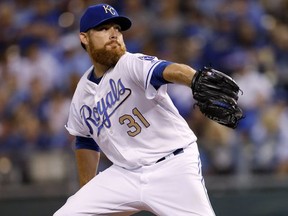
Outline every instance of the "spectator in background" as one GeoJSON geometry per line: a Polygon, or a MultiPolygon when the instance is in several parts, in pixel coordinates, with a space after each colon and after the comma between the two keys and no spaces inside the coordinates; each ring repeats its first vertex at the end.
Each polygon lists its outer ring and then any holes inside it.
{"type": "Polygon", "coordinates": [[[287,143],[288,137],[288,132],[287,134],[288,128],[288,123],[287,125],[288,119],[288,99],[287,101],[288,96],[288,92],[286,92],[284,101],[280,102],[279,106],[282,108],[279,115],[277,129],[279,134],[277,138],[276,151],[276,173],[282,175],[287,175],[288,173],[288,141],[287,143]]]}
{"type": "Polygon", "coordinates": [[[145,5],[145,1],[143,0],[133,1],[135,0],[126,0],[122,8],[123,13],[125,14],[132,19],[133,19],[133,24],[135,24],[131,27],[131,31],[127,32],[124,33],[127,41],[127,45],[126,43],[127,49],[131,52],[141,52],[147,42],[152,37],[149,30],[150,28],[150,23],[154,22],[155,18],[153,13],[149,10],[146,10],[145,5]]]}
{"type": "Polygon", "coordinates": [[[258,117],[259,113],[268,102],[273,94],[273,84],[266,75],[259,72],[255,66],[255,61],[253,61],[253,56],[246,52],[235,52],[227,59],[233,71],[234,78],[244,92],[245,96],[239,98],[239,104],[243,109],[245,113],[246,117],[241,122],[239,126],[240,130],[246,131],[244,132],[248,134],[255,121],[258,117]]]}
{"type": "Polygon", "coordinates": [[[23,47],[20,47],[23,53],[22,57],[12,60],[14,61],[9,62],[11,70],[15,75],[18,80],[19,87],[19,91],[29,91],[29,85],[33,79],[37,78],[41,82],[42,88],[43,86],[45,92],[47,92],[55,87],[59,81],[58,76],[61,72],[60,66],[57,60],[50,54],[41,49],[40,42],[37,42],[37,39],[31,38],[27,38],[27,40],[23,41],[23,47]]]}
{"type": "Polygon", "coordinates": [[[269,35],[271,38],[271,49],[273,49],[273,53],[275,56],[275,69],[278,85],[287,89],[288,89],[288,75],[287,77],[288,71],[288,60],[287,62],[288,56],[288,28],[287,24],[282,23],[278,22],[271,31],[269,35]]]}
{"type": "Polygon", "coordinates": [[[70,142],[69,137],[63,125],[65,125],[68,117],[68,113],[67,110],[69,110],[71,99],[69,99],[67,93],[63,90],[55,89],[50,95],[50,99],[48,104],[46,108],[46,113],[49,117],[47,120],[48,128],[47,132],[51,138],[50,147],[53,148],[64,148],[66,144],[70,142]]]}
{"type": "Polygon", "coordinates": [[[81,71],[85,70],[90,63],[90,59],[85,55],[83,55],[83,48],[79,45],[78,41],[78,37],[71,33],[63,35],[59,40],[59,43],[57,44],[61,49],[60,51],[58,60],[61,65],[61,72],[57,75],[59,82],[57,88],[58,86],[60,90],[65,90],[65,88],[69,88],[70,83],[70,79],[73,75],[78,76],[79,79],[81,75],[81,71]]]}
{"type": "MultiPolygon", "coordinates": [[[[240,172],[251,172],[260,170],[261,164],[264,159],[260,154],[261,150],[265,148],[265,143],[255,139],[256,135],[254,129],[263,112],[267,105],[271,103],[271,98],[274,93],[274,85],[270,79],[263,73],[260,73],[255,66],[256,59],[254,57],[251,53],[239,52],[230,56],[229,61],[233,69],[233,74],[236,81],[244,92],[244,96],[239,99],[239,104],[243,109],[246,117],[240,123],[237,130],[239,132],[238,143],[238,166],[242,167],[240,172]],[[248,165],[244,169],[241,164],[243,160],[248,161],[248,165]],[[251,151],[247,151],[247,149],[251,149],[251,151]]],[[[267,170],[271,170],[271,160],[269,167],[267,162],[267,170]]]]}

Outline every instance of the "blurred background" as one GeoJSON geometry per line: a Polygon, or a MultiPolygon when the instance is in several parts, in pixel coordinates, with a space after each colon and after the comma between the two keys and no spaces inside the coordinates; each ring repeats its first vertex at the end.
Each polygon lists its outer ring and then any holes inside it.
{"type": "MultiPolygon", "coordinates": [[[[90,60],[81,46],[78,38],[80,17],[87,6],[98,3],[108,3],[115,7],[119,13],[130,17],[133,22],[132,29],[124,33],[127,49],[131,52],[139,52],[156,56],[161,59],[188,64],[197,70],[207,64],[230,75],[237,81],[244,93],[238,101],[245,113],[245,117],[236,130],[229,129],[208,120],[195,107],[190,88],[173,85],[169,85],[169,93],[178,109],[198,137],[198,143],[203,165],[203,171],[211,201],[217,215],[277,216],[288,215],[288,47],[288,0],[280,0],[121,0],[99,1],[77,0],[1,0],[0,5],[0,190],[0,211],[2,216],[45,216],[51,215],[64,204],[65,200],[78,189],[78,183],[73,150],[74,137],[69,136],[64,127],[67,119],[70,102],[77,83],[82,74],[90,67],[90,60]]],[[[103,155],[100,166],[100,170],[107,168],[110,163],[103,155]]],[[[151,215],[145,211],[136,215],[151,215]]]]}

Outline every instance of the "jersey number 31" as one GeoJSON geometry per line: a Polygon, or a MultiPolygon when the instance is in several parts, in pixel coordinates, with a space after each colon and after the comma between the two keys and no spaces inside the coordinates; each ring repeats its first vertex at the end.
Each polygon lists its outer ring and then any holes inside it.
{"type": "Polygon", "coordinates": [[[148,128],[150,125],[150,124],[136,107],[132,110],[133,115],[126,114],[120,117],[119,120],[120,124],[122,125],[126,123],[126,125],[131,129],[126,133],[130,136],[134,137],[140,133],[142,128],[141,127],[137,122],[137,121],[139,122],[140,121],[144,127],[148,128]],[[137,117],[136,119],[134,118],[137,117]]]}

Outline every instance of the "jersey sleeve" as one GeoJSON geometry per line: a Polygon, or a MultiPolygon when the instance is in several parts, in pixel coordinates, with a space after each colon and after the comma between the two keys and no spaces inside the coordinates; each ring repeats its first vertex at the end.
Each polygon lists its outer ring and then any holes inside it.
{"type": "MultiPolygon", "coordinates": [[[[171,63],[163,60],[161,60],[154,56],[149,56],[141,54],[134,54],[136,55],[131,55],[127,61],[128,69],[132,79],[139,85],[143,87],[145,90],[145,94],[148,99],[152,99],[160,92],[166,92],[167,90],[167,86],[165,85],[159,85],[159,81],[158,83],[157,81],[155,85],[155,80],[153,81],[151,85],[151,79],[153,76],[154,71],[156,71],[161,74],[165,68],[166,66],[170,64],[171,63]]],[[[164,84],[164,82],[161,83],[164,84]]]]}
{"type": "Polygon", "coordinates": [[[76,110],[76,106],[74,102],[72,101],[69,112],[67,124],[66,123],[65,127],[71,135],[76,136],[85,137],[89,138],[90,136],[88,132],[85,130],[87,130],[84,126],[76,110]]]}
{"type": "Polygon", "coordinates": [[[99,152],[100,150],[99,146],[98,145],[93,138],[88,138],[84,137],[76,136],[75,147],[77,149],[86,149],[93,150],[99,152]]]}
{"type": "Polygon", "coordinates": [[[65,126],[69,133],[74,136],[87,137],[87,138],[91,137],[89,132],[87,128],[84,125],[79,112],[80,108],[80,103],[81,99],[85,97],[83,94],[85,93],[84,89],[83,89],[86,84],[87,86],[87,82],[83,82],[84,78],[83,77],[87,76],[87,72],[86,72],[81,79],[78,84],[73,96],[69,111],[68,120],[65,126]]]}
{"type": "Polygon", "coordinates": [[[161,62],[157,65],[152,74],[150,81],[151,85],[157,90],[163,85],[165,84],[172,83],[164,79],[163,74],[164,70],[168,65],[172,64],[172,62],[164,61],[162,62],[161,62]]]}

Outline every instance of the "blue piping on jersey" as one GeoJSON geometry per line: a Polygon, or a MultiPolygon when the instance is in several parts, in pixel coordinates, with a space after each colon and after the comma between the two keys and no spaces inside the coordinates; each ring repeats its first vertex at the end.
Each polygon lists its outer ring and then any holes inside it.
{"type": "Polygon", "coordinates": [[[172,62],[167,61],[163,61],[160,63],[154,68],[153,73],[150,80],[151,85],[157,90],[163,85],[166,84],[171,83],[163,78],[163,73],[165,69],[168,65],[172,64],[172,62]]]}
{"type": "Polygon", "coordinates": [[[146,78],[145,85],[145,89],[149,88],[148,87],[148,79],[150,75],[151,71],[155,70],[154,69],[154,66],[158,63],[162,61],[160,60],[158,61],[156,61],[153,65],[148,72],[148,74],[146,78]]]}

